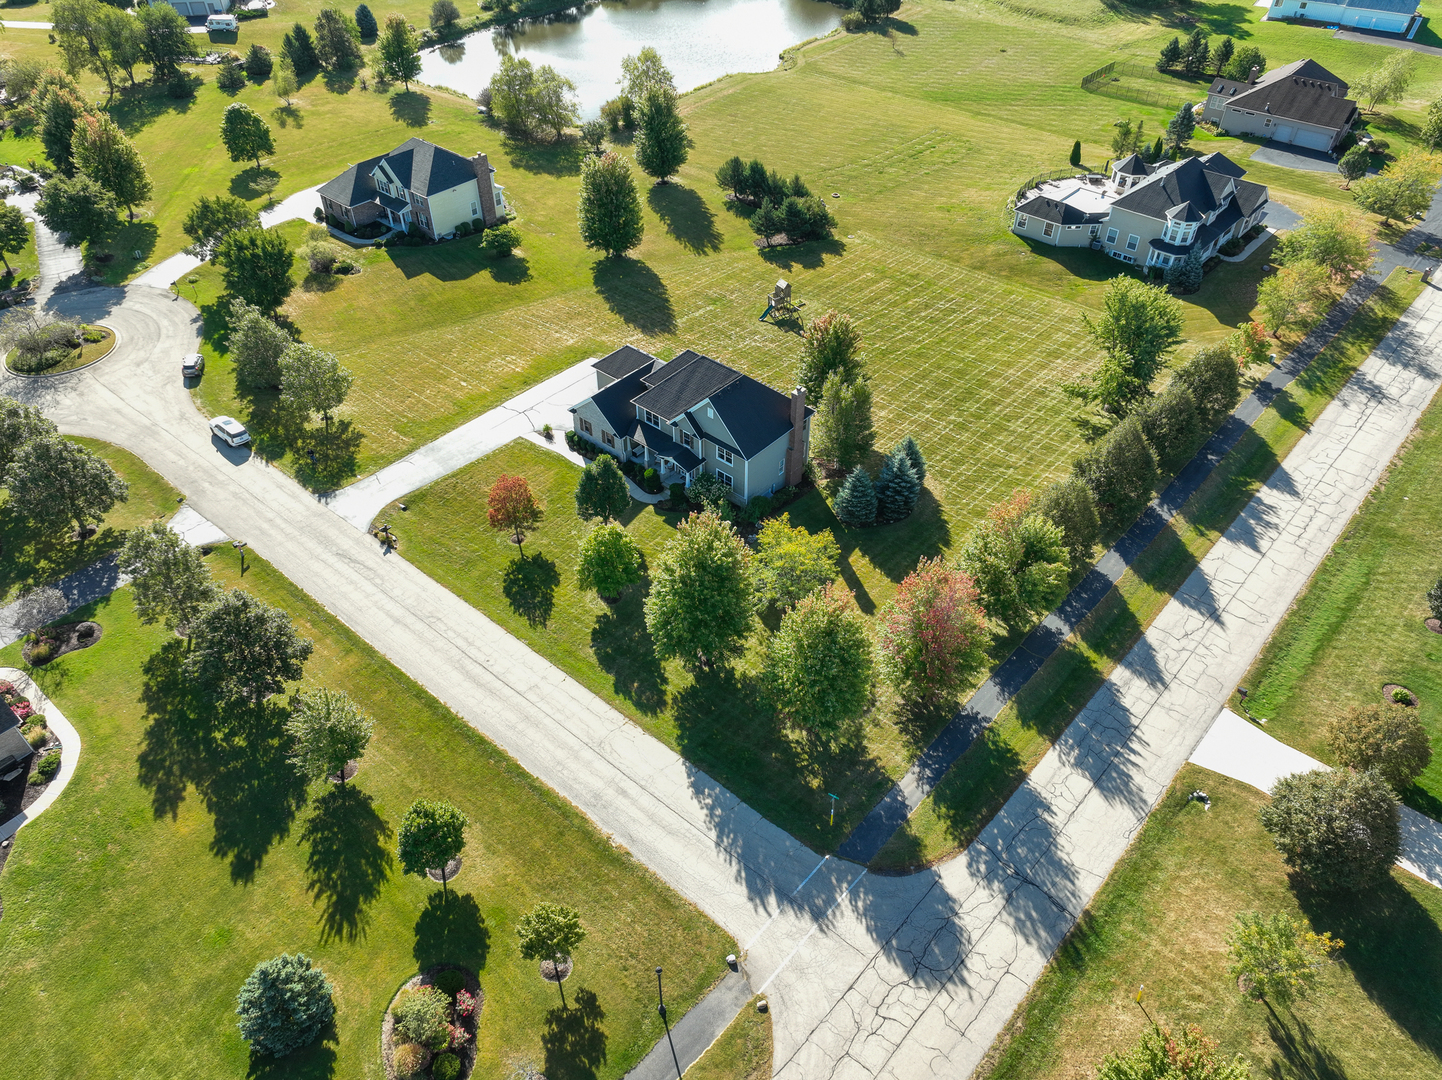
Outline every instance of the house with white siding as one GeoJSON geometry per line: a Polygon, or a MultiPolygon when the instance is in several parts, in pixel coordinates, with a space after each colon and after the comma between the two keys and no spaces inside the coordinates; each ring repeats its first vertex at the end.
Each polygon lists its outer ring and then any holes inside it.
{"type": "Polygon", "coordinates": [[[688,349],[667,363],[628,344],[595,361],[597,391],[571,408],[575,433],[621,460],[656,469],[665,483],[691,483],[704,471],[716,475],[738,503],[802,482],[809,451],[809,426],[814,410],[807,405],[804,387],[786,395],[726,365],[688,349]]]}
{"type": "Polygon", "coordinates": [[[1416,0],[1272,0],[1263,19],[1268,20],[1298,19],[1338,26],[1402,34],[1410,38],[1415,34],[1422,21],[1416,0]]]}

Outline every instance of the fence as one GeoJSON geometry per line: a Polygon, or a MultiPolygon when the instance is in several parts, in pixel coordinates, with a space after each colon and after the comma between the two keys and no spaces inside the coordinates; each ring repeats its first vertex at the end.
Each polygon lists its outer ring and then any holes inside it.
{"type": "Polygon", "coordinates": [[[1137,78],[1156,83],[1157,73],[1154,65],[1131,61],[1117,61],[1106,65],[1084,76],[1081,81],[1082,89],[1086,92],[1174,111],[1186,102],[1170,87],[1162,86],[1152,89],[1122,82],[1123,78],[1137,78]]]}

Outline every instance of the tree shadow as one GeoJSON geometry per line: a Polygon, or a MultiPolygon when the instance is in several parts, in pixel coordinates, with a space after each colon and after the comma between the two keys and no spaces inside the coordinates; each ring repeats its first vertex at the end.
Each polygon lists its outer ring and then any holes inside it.
{"type": "Polygon", "coordinates": [[[486,268],[492,279],[499,283],[508,284],[519,284],[532,279],[528,260],[523,256],[513,254],[504,258],[493,258],[486,268]]]}
{"type": "Polygon", "coordinates": [[[843,240],[832,238],[810,241],[797,245],[758,249],[765,260],[772,265],[788,270],[798,267],[809,269],[816,269],[824,266],[827,256],[839,257],[845,253],[846,246],[843,240]]]}
{"type": "Polygon", "coordinates": [[[461,894],[452,890],[431,892],[415,925],[414,957],[421,972],[442,962],[458,964],[478,973],[485,968],[489,947],[489,930],[474,896],[469,893],[461,894]]]}
{"type": "Polygon", "coordinates": [[[431,111],[431,97],[414,89],[390,95],[388,105],[393,118],[407,127],[424,127],[429,124],[431,111]]]}
{"type": "Polygon", "coordinates": [[[714,213],[694,189],[672,184],[659,187],[653,186],[647,196],[648,203],[670,235],[687,250],[697,254],[720,250],[723,237],[716,226],[714,213]]]}
{"type": "Polygon", "coordinates": [[[548,1080],[594,1080],[598,1070],[607,1061],[607,1036],[601,1024],[606,1015],[593,991],[581,988],[575,990],[571,1008],[554,1007],[548,1011],[541,1039],[544,1056],[544,1073],[548,1080]]]}
{"type": "Polygon", "coordinates": [[[1268,1005],[1268,1033],[1283,1059],[1270,1061],[1263,1071],[1265,1076],[1279,1080],[1348,1080],[1348,1074],[1340,1059],[1318,1040],[1310,1025],[1293,1014],[1291,1026],[1268,1005]]]}
{"type": "Polygon", "coordinates": [[[309,271],[301,281],[301,290],[308,293],[328,293],[334,291],[340,284],[342,280],[341,275],[313,271],[309,271]]]}
{"type": "Polygon", "coordinates": [[[282,128],[293,127],[299,129],[304,128],[304,115],[296,105],[281,105],[272,110],[272,115],[278,125],[282,128]]]}
{"type": "Polygon", "coordinates": [[[353,90],[358,72],[354,69],[340,69],[338,70],[326,70],[321,73],[321,78],[328,92],[344,95],[353,90]]]}
{"type": "Polygon", "coordinates": [[[122,87],[106,109],[119,127],[132,137],[138,131],[171,112],[184,113],[189,111],[195,100],[194,96],[179,99],[170,97],[164,84],[142,83],[134,87],[122,87]]]}
{"type": "Polygon", "coordinates": [[[327,1080],[334,1075],[337,1055],[335,1047],[340,1040],[333,1019],[314,1041],[280,1058],[265,1054],[251,1053],[246,1074],[248,1080],[327,1080]]]}
{"type": "Polygon", "coordinates": [[[387,843],[393,831],[374,809],[372,797],[351,784],[333,786],[317,801],[314,812],[303,827],[301,842],[309,846],[307,859],[308,889],[315,903],[321,906],[321,941],[339,940],[352,942],[365,935],[368,918],[366,907],[377,898],[391,871],[392,859],[387,843]]]}
{"type": "Polygon", "coordinates": [[[138,781],[151,791],[153,815],[175,819],[189,787],[193,786],[212,816],[214,833],[209,850],[218,857],[229,859],[232,882],[250,884],[270,847],[288,835],[292,821],[306,798],[306,783],[287,759],[292,744],[283,729],[288,710],[277,706],[218,706],[206,699],[192,681],[180,672],[186,644],[175,638],[144,661],[141,698],[148,720],[138,756],[138,781]]]}
{"type": "Polygon", "coordinates": [[[349,420],[344,418],[333,421],[328,431],[324,426],[302,429],[292,437],[297,458],[296,479],[315,491],[331,490],[356,475],[358,468],[358,453],[365,434],[349,420]]]}
{"type": "Polygon", "coordinates": [[[598,617],[591,633],[591,647],[597,663],[612,678],[614,691],[645,713],[653,715],[665,709],[667,698],[667,677],[663,666],[656,655],[653,642],[645,624],[641,589],[628,589],[617,603],[598,617]]]}
{"type": "Polygon", "coordinates": [[[440,45],[436,50],[441,59],[448,64],[453,65],[460,63],[466,56],[466,46],[464,41],[450,41],[440,45]]]}
{"type": "Polygon", "coordinates": [[[608,256],[593,263],[593,280],[596,290],[611,311],[629,325],[647,334],[673,333],[676,329],[675,315],[666,285],[656,273],[643,262],[624,256],[608,256]]]}
{"type": "Polygon", "coordinates": [[[503,573],[503,592],[513,611],[525,618],[530,625],[544,627],[548,622],[554,606],[554,592],[560,581],[560,574],[555,562],[540,553],[520,556],[509,564],[503,573]]]}
{"type": "Polygon", "coordinates": [[[232,177],[229,186],[230,193],[236,197],[248,201],[263,197],[271,193],[262,189],[258,182],[264,179],[274,177],[278,182],[280,175],[277,170],[265,166],[258,168],[253,164],[232,177]]]}
{"type": "Polygon", "coordinates": [[[564,138],[549,142],[541,142],[514,136],[505,136],[502,145],[511,168],[538,174],[557,177],[579,175],[587,150],[577,139],[564,138]]]}

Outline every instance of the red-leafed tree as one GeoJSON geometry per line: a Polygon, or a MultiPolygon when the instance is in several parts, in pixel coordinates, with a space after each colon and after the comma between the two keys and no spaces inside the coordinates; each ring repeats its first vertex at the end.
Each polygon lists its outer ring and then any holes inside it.
{"type": "Polygon", "coordinates": [[[940,557],[923,561],[907,576],[881,615],[879,637],[881,668],[887,679],[903,696],[936,700],[958,689],[966,678],[983,663],[989,639],[986,615],[978,600],[978,588],[968,575],[949,566],[940,557]]]}
{"type": "Polygon", "coordinates": [[[532,529],[543,519],[544,509],[531,490],[525,477],[502,474],[491,487],[488,494],[488,519],[490,527],[499,531],[509,531],[520,550],[527,531],[532,529]]]}

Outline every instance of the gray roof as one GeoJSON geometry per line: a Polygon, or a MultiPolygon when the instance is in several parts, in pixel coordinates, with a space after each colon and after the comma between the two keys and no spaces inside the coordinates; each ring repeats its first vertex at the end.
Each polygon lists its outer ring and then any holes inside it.
{"type": "Polygon", "coordinates": [[[635,408],[632,403],[633,399],[644,390],[642,379],[650,370],[650,366],[643,366],[628,373],[613,383],[597,391],[590,399],[606,420],[613,431],[620,435],[629,435],[636,422],[635,408]]]}
{"type": "Polygon", "coordinates": [[[1356,111],[1356,103],[1347,98],[1348,84],[1313,60],[1303,59],[1259,76],[1255,85],[1223,79],[1213,80],[1209,93],[1224,95],[1229,106],[1340,130],[1350,123],[1356,111]]]}
{"type": "Polygon", "coordinates": [[[1160,220],[1166,219],[1169,211],[1189,203],[1184,220],[1196,220],[1219,208],[1225,200],[1225,191],[1237,166],[1218,152],[1203,158],[1190,158],[1166,165],[1116,200],[1114,206],[1160,220]]]}
{"type": "Polygon", "coordinates": [[[1132,153],[1114,163],[1112,167],[1114,172],[1124,175],[1137,175],[1144,176],[1149,174],[1152,170],[1139,154],[1132,153]]]}
{"type": "Polygon", "coordinates": [[[702,459],[696,454],[677,441],[668,433],[651,425],[638,422],[633,430],[629,433],[632,441],[647,446],[652,452],[670,458],[685,471],[689,473],[702,464],[702,459]]]}
{"type": "Polygon", "coordinates": [[[352,166],[320,188],[320,194],[350,208],[377,200],[380,195],[370,175],[383,159],[400,182],[411,191],[424,197],[446,191],[477,177],[469,159],[424,140],[414,137],[386,154],[371,158],[352,166]]]}
{"type": "Polygon", "coordinates": [[[654,366],[658,362],[657,358],[631,345],[625,345],[598,360],[592,365],[595,370],[612,378],[619,380],[648,365],[654,366]]]}
{"type": "Polygon", "coordinates": [[[18,719],[9,705],[0,700],[0,732],[19,727],[20,723],[18,719]]]}
{"type": "Polygon", "coordinates": [[[642,380],[649,389],[634,399],[635,404],[670,421],[702,401],[714,395],[741,376],[739,372],[691,350],[686,350],[669,363],[656,368],[642,380]]]}
{"type": "Polygon", "coordinates": [[[33,756],[34,751],[17,727],[0,731],[0,778],[11,772],[17,766],[21,766],[33,756]]]}
{"type": "Polygon", "coordinates": [[[1346,8],[1404,14],[1411,14],[1418,10],[1417,0],[1340,0],[1346,8]]]}
{"type": "Polygon", "coordinates": [[[1234,202],[1244,216],[1252,214],[1255,210],[1269,201],[1269,193],[1265,185],[1239,179],[1234,202]]]}
{"type": "MultiPolygon", "coordinates": [[[[737,447],[745,457],[751,458],[791,431],[790,398],[748,376],[742,375],[711,398],[711,403],[737,443],[737,447]]],[[[815,411],[808,407],[808,415],[815,411]]]]}
{"type": "Polygon", "coordinates": [[[1107,216],[1107,211],[1088,213],[1068,203],[1039,196],[1015,207],[1018,213],[1059,224],[1084,224],[1104,221],[1107,216]]]}

